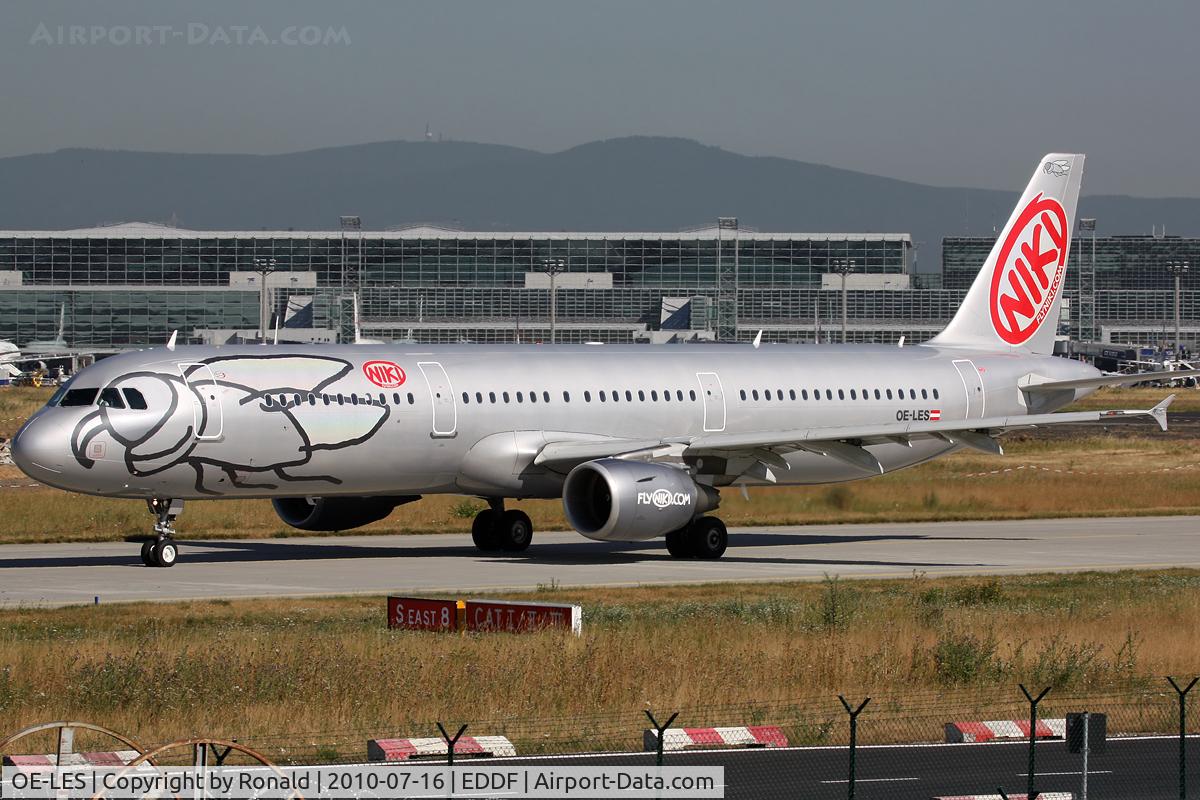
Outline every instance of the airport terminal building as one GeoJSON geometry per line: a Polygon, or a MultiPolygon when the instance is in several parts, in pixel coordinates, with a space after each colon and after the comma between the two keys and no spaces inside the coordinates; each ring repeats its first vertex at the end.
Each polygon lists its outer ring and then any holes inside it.
{"type": "MultiPolygon", "coordinates": [[[[676,233],[471,232],[428,226],[381,231],[195,231],[142,222],[66,231],[0,231],[0,338],[19,342],[54,339],[61,321],[65,341],[73,347],[117,348],[159,343],[175,330],[190,343],[252,340],[278,326],[281,341],[353,341],[356,318],[363,338],[423,343],[549,341],[552,318],[557,342],[619,342],[752,339],[761,329],[765,341],[842,341],[870,342],[921,341],[936,333],[953,314],[993,242],[989,236],[944,239],[942,274],[915,273],[913,240],[905,233],[766,233],[739,227],[736,220],[725,218],[710,226],[676,233]]],[[[1186,261],[1197,268],[1180,276],[1184,341],[1195,343],[1200,327],[1200,239],[1080,235],[1073,245],[1061,332],[1088,340],[1154,344],[1173,337],[1174,278],[1167,265],[1186,261]]]]}

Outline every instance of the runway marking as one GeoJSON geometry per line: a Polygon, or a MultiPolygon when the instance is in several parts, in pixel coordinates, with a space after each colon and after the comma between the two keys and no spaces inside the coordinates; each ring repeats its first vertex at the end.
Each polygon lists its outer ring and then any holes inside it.
{"type": "MultiPolygon", "coordinates": [[[[918,781],[923,779],[915,777],[897,777],[895,778],[856,778],[856,783],[881,782],[918,781]]],[[[823,780],[819,783],[826,784],[849,784],[849,779],[841,779],[837,780],[823,780]]],[[[1048,773],[1040,773],[1043,774],[1050,774],[1048,773]]]]}
{"type": "MultiPolygon", "coordinates": [[[[1064,771],[1062,772],[1043,772],[1037,773],[1037,777],[1056,776],[1081,776],[1083,771],[1064,771]]],[[[1093,770],[1089,769],[1088,775],[1111,774],[1115,774],[1113,770],[1093,770]]],[[[1028,777],[1028,773],[1016,773],[1020,777],[1028,777]]]]}

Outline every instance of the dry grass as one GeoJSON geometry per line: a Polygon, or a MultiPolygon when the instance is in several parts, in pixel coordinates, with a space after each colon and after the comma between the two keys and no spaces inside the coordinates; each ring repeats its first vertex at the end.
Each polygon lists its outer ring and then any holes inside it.
{"type": "Polygon", "coordinates": [[[367,737],[385,734],[430,735],[433,720],[472,722],[475,733],[509,733],[522,751],[554,751],[588,746],[637,747],[641,709],[685,710],[679,724],[784,722],[796,741],[834,741],[842,729],[835,694],[875,696],[869,738],[936,739],[948,718],[1012,718],[1021,714],[1015,683],[1055,687],[1045,711],[1052,714],[1073,702],[1110,712],[1110,731],[1168,729],[1172,707],[1159,675],[1195,673],[1200,622],[1200,570],[1175,572],[1047,575],[994,580],[974,578],[704,586],[544,591],[535,597],[584,603],[584,634],[457,636],[386,631],[382,598],[274,600],[7,610],[0,622],[0,733],[52,718],[84,718],[155,743],[198,734],[233,736],[287,758],[360,758],[367,737]]]}
{"type": "MultiPolygon", "coordinates": [[[[748,503],[737,490],[724,492],[721,515],[730,525],[771,525],[849,522],[917,521],[1111,515],[1200,514],[1200,462],[1195,439],[1182,434],[1158,434],[1141,425],[1144,436],[1089,434],[1068,438],[1009,437],[1004,458],[971,452],[961,453],[922,466],[862,482],[830,486],[752,489],[748,503]]],[[[117,540],[149,530],[150,517],[140,501],[98,499],[46,489],[0,488],[0,542],[117,540]]],[[[189,505],[178,526],[184,538],[259,538],[301,535],[278,520],[267,501],[198,501],[189,505]]],[[[468,531],[474,511],[483,507],[482,501],[435,495],[398,509],[390,518],[360,530],[380,534],[468,531]]],[[[522,502],[539,530],[567,529],[558,500],[522,502]]],[[[47,390],[15,389],[0,392],[0,420],[42,401],[47,390]]],[[[1143,406],[1162,396],[1162,390],[1109,391],[1104,406],[1143,406]]],[[[0,467],[0,486],[29,483],[14,467],[0,467]]],[[[1183,397],[1200,402],[1200,392],[1182,392],[1183,397]]]]}

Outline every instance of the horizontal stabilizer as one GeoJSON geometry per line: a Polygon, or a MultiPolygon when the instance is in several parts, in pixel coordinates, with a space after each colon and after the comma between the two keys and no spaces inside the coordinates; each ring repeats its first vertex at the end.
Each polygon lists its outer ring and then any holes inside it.
{"type": "Polygon", "coordinates": [[[1097,388],[1109,386],[1124,386],[1153,381],[1166,381],[1200,377],[1200,370],[1160,371],[1139,373],[1106,375],[1096,378],[1043,382],[1022,386],[1020,390],[1031,393],[1056,391],[1068,389],[1097,388]]]}

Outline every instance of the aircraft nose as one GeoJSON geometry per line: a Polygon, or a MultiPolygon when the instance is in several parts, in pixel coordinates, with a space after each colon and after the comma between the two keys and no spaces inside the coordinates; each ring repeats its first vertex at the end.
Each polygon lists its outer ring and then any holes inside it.
{"type": "Polygon", "coordinates": [[[60,433],[52,420],[47,420],[44,416],[30,420],[18,431],[11,445],[11,454],[14,462],[29,477],[44,481],[48,478],[62,474],[64,458],[68,453],[67,441],[60,433]]]}

